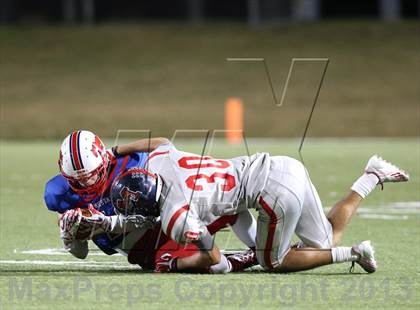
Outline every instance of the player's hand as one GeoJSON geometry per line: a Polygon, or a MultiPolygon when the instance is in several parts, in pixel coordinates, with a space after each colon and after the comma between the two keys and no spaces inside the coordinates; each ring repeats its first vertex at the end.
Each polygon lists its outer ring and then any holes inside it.
{"type": "Polygon", "coordinates": [[[176,272],[177,270],[177,257],[172,257],[171,253],[165,253],[159,257],[156,262],[155,270],[153,271],[158,272],[176,272]]]}
{"type": "Polygon", "coordinates": [[[64,244],[64,249],[69,249],[73,240],[74,237],[81,219],[82,214],[81,213],[80,208],[76,208],[76,209],[69,210],[64,213],[60,215],[59,222],[60,232],[60,236],[64,244]]]}
{"type": "Polygon", "coordinates": [[[104,232],[108,232],[111,224],[111,217],[105,215],[101,212],[97,210],[90,203],[87,209],[81,209],[81,217],[79,225],[77,229],[75,237],[81,240],[86,240],[90,239],[96,230],[100,229],[104,232]]]}

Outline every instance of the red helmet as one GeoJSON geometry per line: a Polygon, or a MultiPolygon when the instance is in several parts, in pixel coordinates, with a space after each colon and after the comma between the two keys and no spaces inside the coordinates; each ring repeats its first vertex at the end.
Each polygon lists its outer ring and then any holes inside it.
{"type": "Polygon", "coordinates": [[[58,162],[61,174],[66,178],[71,188],[77,193],[84,196],[99,195],[105,190],[105,186],[107,182],[108,168],[110,160],[104,145],[100,138],[91,132],[82,130],[73,132],[65,138],[61,146],[59,160],[58,162]]]}

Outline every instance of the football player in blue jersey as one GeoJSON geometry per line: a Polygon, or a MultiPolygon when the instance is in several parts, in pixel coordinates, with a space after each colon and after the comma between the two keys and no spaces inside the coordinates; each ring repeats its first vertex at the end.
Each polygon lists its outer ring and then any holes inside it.
{"type": "Polygon", "coordinates": [[[88,244],[87,239],[91,239],[102,251],[109,255],[117,253],[127,254],[130,248],[150,231],[151,225],[141,225],[123,222],[121,218],[116,215],[109,196],[110,187],[115,177],[122,171],[131,167],[144,167],[148,157],[148,153],[154,150],[159,145],[168,141],[164,138],[155,138],[139,140],[132,143],[107,149],[99,137],[92,132],[82,130],[73,132],[66,137],[62,143],[59,155],[59,163],[60,174],[49,180],[46,185],[44,197],[47,209],[60,213],[59,221],[61,238],[64,244],[64,248],[78,258],[85,258],[88,253],[88,244]],[[82,220],[88,218],[92,219],[88,222],[82,220]],[[78,233],[79,237],[75,238],[78,233]]]}

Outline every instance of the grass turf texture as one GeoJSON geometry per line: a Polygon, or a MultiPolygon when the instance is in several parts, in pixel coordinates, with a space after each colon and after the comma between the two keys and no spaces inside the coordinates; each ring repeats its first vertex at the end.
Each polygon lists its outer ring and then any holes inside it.
{"type": "MultiPolygon", "coordinates": [[[[287,307],[299,309],[328,308],[340,309],[379,308],[397,309],[408,308],[418,309],[420,304],[419,257],[420,232],[418,206],[416,212],[408,215],[406,220],[365,219],[358,214],[353,220],[341,244],[348,245],[367,239],[374,241],[379,268],[375,274],[367,275],[356,266],[356,274],[348,274],[349,264],[340,264],[294,274],[270,274],[257,272],[223,275],[150,274],[130,269],[122,256],[89,256],[86,260],[98,262],[94,267],[71,265],[61,266],[0,264],[0,309],[113,309],[117,308],[156,309],[236,309],[245,307],[251,309],[276,309],[287,307]]],[[[58,256],[21,254],[23,250],[61,248],[55,214],[46,210],[42,198],[44,183],[57,172],[56,160],[59,142],[1,142],[1,157],[0,260],[34,260],[75,262],[80,261],[68,255],[58,256]]],[[[371,194],[361,207],[386,213],[388,203],[419,201],[419,146],[417,140],[374,139],[364,140],[321,140],[311,139],[304,146],[304,158],[325,207],[330,206],[342,196],[362,170],[367,159],[372,153],[377,153],[405,168],[411,175],[411,181],[406,184],[386,184],[383,193],[378,189],[371,194]]],[[[288,154],[297,158],[298,140],[249,140],[250,152],[268,151],[274,154],[288,154]]],[[[215,140],[212,152],[213,156],[226,157],[244,154],[242,146],[232,147],[215,140]]],[[[221,248],[233,249],[242,247],[229,231],[218,233],[217,242],[221,248]]],[[[200,153],[201,144],[194,142],[179,141],[178,147],[200,153]]]]}
{"type": "Polygon", "coordinates": [[[102,136],[112,136],[119,128],[151,128],[155,135],[170,135],[175,128],[224,128],[223,105],[227,97],[234,96],[241,97],[245,104],[245,122],[247,135],[256,137],[301,136],[323,68],[319,63],[299,63],[295,66],[283,107],[275,107],[262,63],[233,63],[225,61],[227,57],[265,57],[269,66],[276,92],[279,98],[293,57],[328,57],[330,62],[311,129],[312,136],[417,136],[418,128],[418,115],[418,20],[388,23],[365,21],[330,21],[312,24],[294,24],[265,27],[254,31],[244,24],[225,24],[221,23],[194,25],[172,23],[166,24],[143,23],[137,24],[101,24],[87,27],[77,26],[32,25],[6,26],[0,28],[0,47],[2,60],[0,73],[1,97],[1,110],[0,137],[13,138],[61,138],[76,128],[90,129],[102,136]]]}

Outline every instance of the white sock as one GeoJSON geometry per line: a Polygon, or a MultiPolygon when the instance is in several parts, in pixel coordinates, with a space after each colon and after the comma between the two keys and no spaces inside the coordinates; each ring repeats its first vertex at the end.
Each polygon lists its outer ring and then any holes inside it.
{"type": "Polygon", "coordinates": [[[351,253],[351,247],[334,247],[336,248],[332,248],[331,251],[333,263],[339,263],[352,261],[356,261],[358,258],[358,256],[354,254],[351,253]]]}
{"type": "Polygon", "coordinates": [[[210,267],[212,273],[218,274],[222,273],[227,273],[231,271],[232,270],[232,266],[230,262],[228,260],[225,255],[221,254],[221,258],[220,263],[217,264],[210,267]]]}
{"type": "Polygon", "coordinates": [[[378,183],[378,178],[374,174],[370,174],[364,173],[353,185],[350,190],[352,190],[358,194],[363,198],[364,198],[375,188],[378,183]]]}

